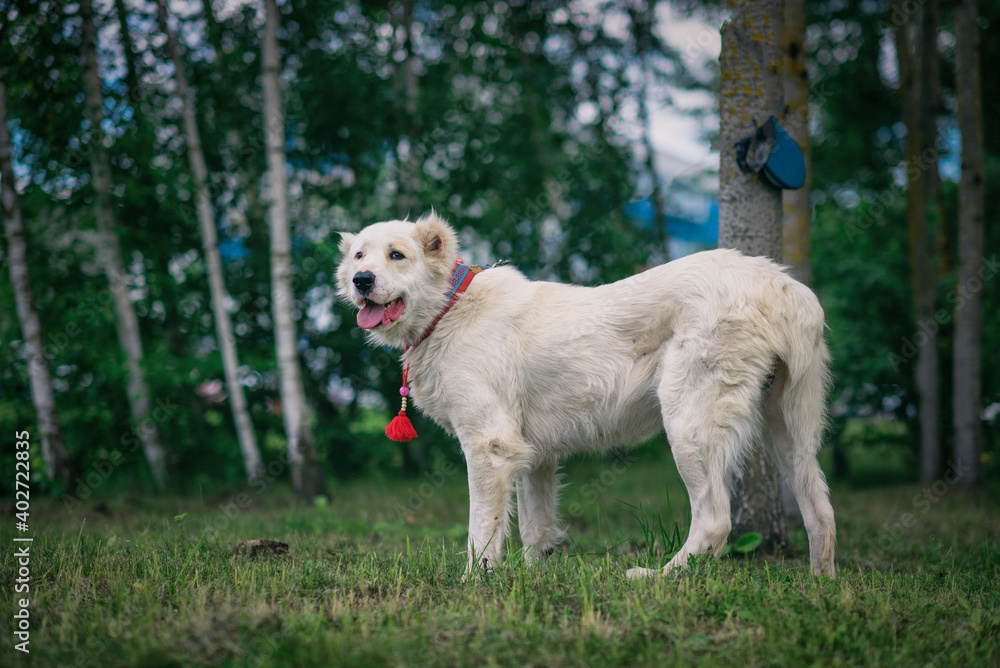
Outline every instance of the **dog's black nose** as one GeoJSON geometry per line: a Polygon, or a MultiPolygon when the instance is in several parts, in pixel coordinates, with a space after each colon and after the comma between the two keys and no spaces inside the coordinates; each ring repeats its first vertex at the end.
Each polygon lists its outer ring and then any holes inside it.
{"type": "Polygon", "coordinates": [[[353,283],[362,296],[366,296],[373,290],[375,281],[375,275],[371,272],[367,271],[363,271],[355,274],[353,278],[353,283]]]}

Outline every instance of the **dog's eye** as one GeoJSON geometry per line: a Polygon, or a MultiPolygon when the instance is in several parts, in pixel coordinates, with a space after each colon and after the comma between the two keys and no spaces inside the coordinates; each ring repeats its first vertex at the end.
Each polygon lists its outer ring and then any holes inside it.
{"type": "Polygon", "coordinates": [[[401,252],[397,251],[393,251],[389,253],[389,258],[392,260],[402,260],[406,258],[401,252]]]}
{"type": "Polygon", "coordinates": [[[355,254],[355,259],[358,260],[362,259],[364,257],[364,253],[360,251],[355,254]]]}

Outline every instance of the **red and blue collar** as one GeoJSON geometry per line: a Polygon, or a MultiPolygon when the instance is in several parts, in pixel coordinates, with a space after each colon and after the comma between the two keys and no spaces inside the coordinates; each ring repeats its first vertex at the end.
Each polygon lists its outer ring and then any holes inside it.
{"type": "Polygon", "coordinates": [[[455,304],[461,294],[465,292],[476,275],[488,268],[476,265],[463,265],[461,258],[457,258],[449,283],[449,289],[445,297],[444,305],[435,318],[425,330],[417,341],[407,345],[404,353],[410,349],[414,348],[431,335],[439,322],[455,304]]]}

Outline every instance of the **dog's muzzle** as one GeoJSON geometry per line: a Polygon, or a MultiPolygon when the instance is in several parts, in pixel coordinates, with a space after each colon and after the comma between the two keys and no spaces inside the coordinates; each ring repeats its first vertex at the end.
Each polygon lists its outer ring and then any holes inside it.
{"type": "Polygon", "coordinates": [[[366,297],[370,294],[374,287],[375,281],[375,276],[372,272],[366,271],[362,271],[355,274],[352,280],[353,284],[362,296],[366,297]]]}

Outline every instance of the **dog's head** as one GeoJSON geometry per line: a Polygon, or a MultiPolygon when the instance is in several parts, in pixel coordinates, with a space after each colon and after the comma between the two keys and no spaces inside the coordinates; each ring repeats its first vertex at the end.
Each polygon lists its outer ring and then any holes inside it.
{"type": "Polygon", "coordinates": [[[457,238],[451,227],[433,211],[415,222],[393,221],[372,224],[356,234],[343,234],[339,248],[343,256],[337,271],[338,292],[342,299],[358,308],[357,323],[379,344],[402,348],[409,342],[417,340],[439,311],[458,252],[457,238]]]}

